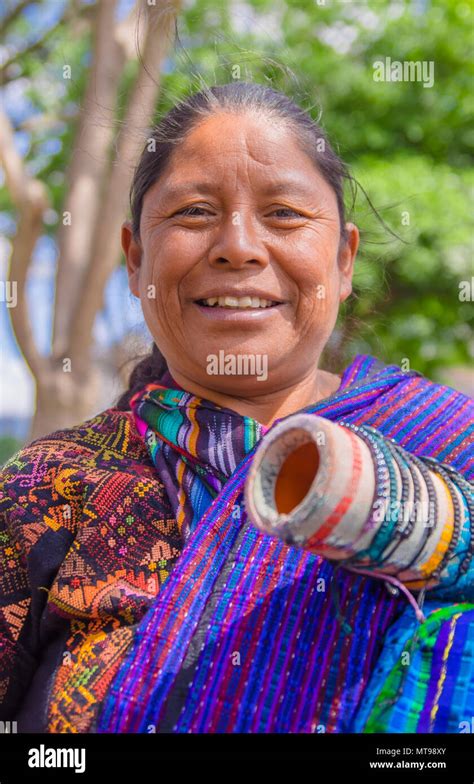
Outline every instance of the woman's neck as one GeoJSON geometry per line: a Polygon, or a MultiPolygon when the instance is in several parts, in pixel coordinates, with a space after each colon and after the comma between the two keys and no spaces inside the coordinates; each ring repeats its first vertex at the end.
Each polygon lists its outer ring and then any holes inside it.
{"type": "Polygon", "coordinates": [[[221,406],[253,419],[268,429],[276,419],[281,418],[328,397],[336,392],[341,383],[341,377],[323,370],[318,369],[297,382],[273,391],[257,393],[250,396],[240,396],[229,394],[210,388],[204,387],[197,383],[193,379],[189,379],[178,370],[170,367],[169,372],[174,381],[184,390],[199,397],[207,399],[221,406]]]}

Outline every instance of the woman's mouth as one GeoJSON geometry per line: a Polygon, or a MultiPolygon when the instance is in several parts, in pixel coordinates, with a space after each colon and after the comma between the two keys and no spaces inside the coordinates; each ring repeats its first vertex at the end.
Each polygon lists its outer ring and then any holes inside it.
{"type": "Polygon", "coordinates": [[[245,321],[273,317],[286,303],[260,297],[246,296],[241,297],[224,296],[220,297],[212,297],[195,300],[194,303],[202,315],[212,320],[245,321]]]}
{"type": "Polygon", "coordinates": [[[276,301],[266,299],[258,297],[249,297],[251,296],[237,297],[224,296],[220,297],[212,297],[205,299],[196,300],[196,303],[204,307],[242,309],[256,309],[272,307],[276,305],[281,304],[276,301]]]}

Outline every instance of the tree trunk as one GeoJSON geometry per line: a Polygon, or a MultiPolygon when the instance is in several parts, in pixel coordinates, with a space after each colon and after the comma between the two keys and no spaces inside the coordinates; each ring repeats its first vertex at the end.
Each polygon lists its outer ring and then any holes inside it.
{"type": "Polygon", "coordinates": [[[10,311],[13,331],[36,384],[36,409],[29,435],[30,441],[90,419],[99,409],[104,378],[93,356],[93,329],[96,316],[102,306],[105,285],[120,256],[119,232],[126,208],[126,197],[136,159],[153,116],[159,91],[161,64],[173,42],[176,16],[182,0],[163,0],[147,5],[137,3],[127,19],[117,24],[115,12],[118,0],[97,0],[92,17],[96,26],[89,85],[68,171],[65,211],[71,219],[58,230],[58,256],[51,356],[44,356],[39,353],[33,333],[33,315],[29,310],[25,294],[28,274],[34,250],[43,228],[43,215],[48,203],[46,187],[31,176],[15,145],[12,125],[7,116],[0,112],[0,158],[4,167],[8,189],[18,211],[17,231],[12,243],[9,280],[18,290],[18,303],[10,311]],[[125,63],[134,55],[129,43],[139,16],[142,22],[140,33],[143,42],[137,75],[129,97],[121,130],[114,142],[114,118],[119,98],[118,90],[125,63]]]}
{"type": "Polygon", "coordinates": [[[36,390],[37,396],[35,414],[32,421],[28,438],[28,442],[46,435],[58,430],[64,429],[80,423],[93,416],[94,407],[100,396],[100,375],[92,365],[86,374],[82,374],[64,371],[62,363],[58,363],[55,367],[43,374],[40,381],[37,381],[36,390]]]}

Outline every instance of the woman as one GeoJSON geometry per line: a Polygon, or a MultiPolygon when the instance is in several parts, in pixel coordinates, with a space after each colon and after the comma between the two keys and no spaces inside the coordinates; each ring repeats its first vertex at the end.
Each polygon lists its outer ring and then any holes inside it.
{"type": "Polygon", "coordinates": [[[84,423],[39,439],[20,451],[4,466],[2,503],[5,568],[2,574],[2,718],[16,720],[20,731],[79,732],[459,732],[472,713],[474,608],[472,550],[473,402],[459,392],[365,355],[356,356],[340,376],[319,369],[320,357],[336,323],[339,304],[348,298],[360,234],[345,218],[342,188],[347,171],[314,121],[285,96],[256,84],[232,83],[201,92],[173,108],[156,129],[143,152],[132,187],[132,221],[123,225],[122,238],[131,290],[139,299],[154,341],[153,352],[133,371],[130,387],[117,404],[84,423]]]}

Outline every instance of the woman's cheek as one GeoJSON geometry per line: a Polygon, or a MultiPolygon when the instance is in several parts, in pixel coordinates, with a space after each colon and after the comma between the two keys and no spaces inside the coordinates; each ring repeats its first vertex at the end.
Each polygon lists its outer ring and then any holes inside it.
{"type": "Polygon", "coordinates": [[[338,288],[337,281],[326,275],[320,273],[314,276],[313,280],[301,288],[299,319],[306,325],[306,330],[312,335],[325,336],[330,334],[336,321],[339,306],[338,299],[338,288]]]}

